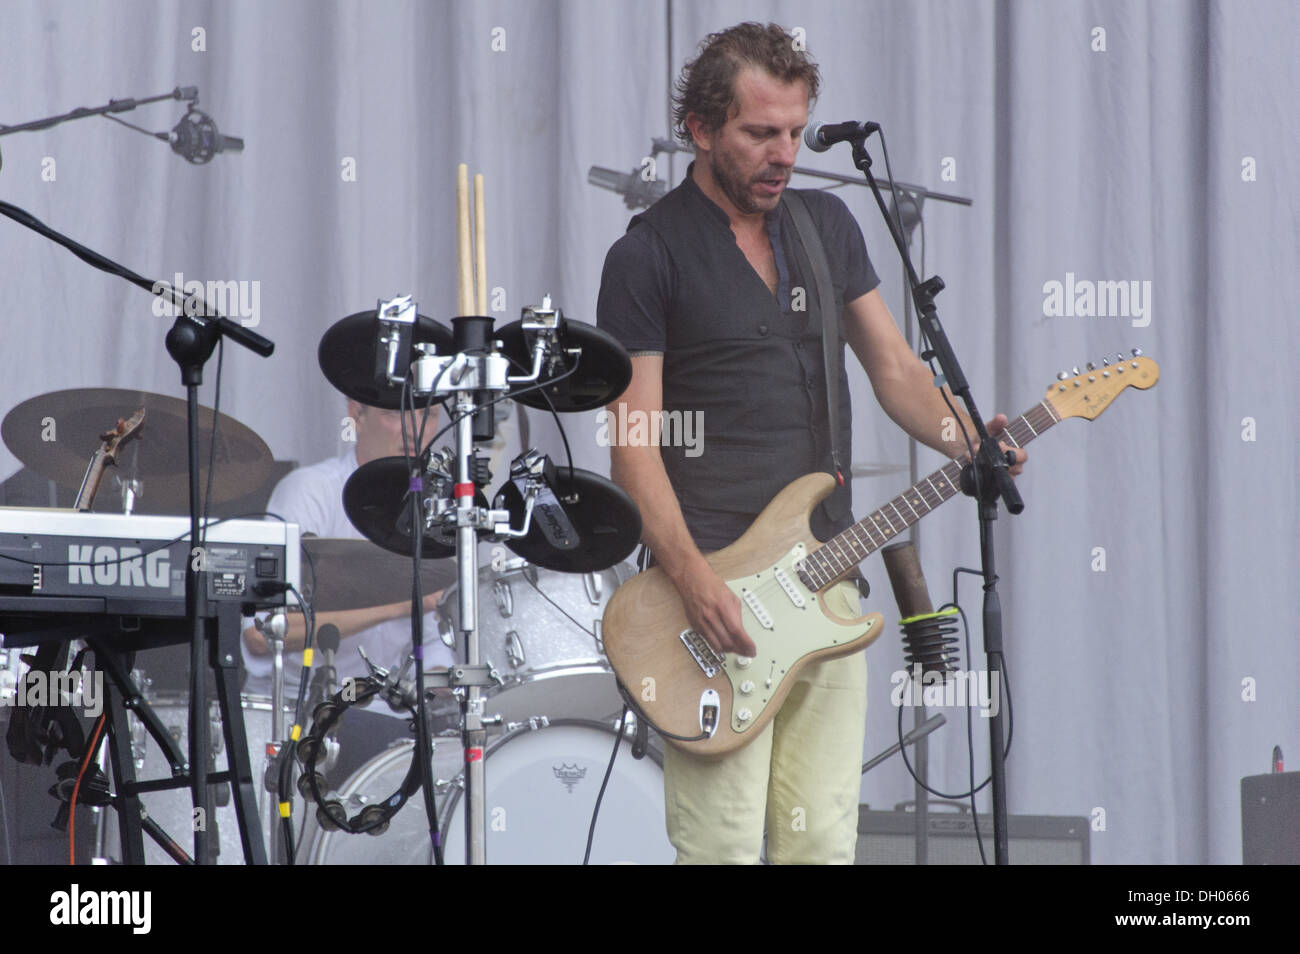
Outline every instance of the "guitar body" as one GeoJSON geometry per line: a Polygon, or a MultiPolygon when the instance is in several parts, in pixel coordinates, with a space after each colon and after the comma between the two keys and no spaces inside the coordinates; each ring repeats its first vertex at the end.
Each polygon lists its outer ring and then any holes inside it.
{"type": "Polygon", "coordinates": [[[820,546],[810,529],[810,513],[836,486],[833,477],[821,473],[806,475],[783,488],[738,541],[706,558],[711,566],[740,598],[743,624],[759,653],[751,662],[729,653],[720,660],[690,628],[680,596],[667,575],[656,567],[622,584],[609,602],[602,623],[604,647],[611,664],[640,709],[653,725],[673,735],[694,738],[702,734],[703,708],[716,706],[716,729],[710,738],[690,742],[668,741],[696,755],[719,757],[742,747],[758,734],[778,711],[802,669],[819,660],[847,655],[870,644],[883,630],[883,618],[878,612],[847,620],[833,615],[822,594],[805,587],[791,565],[820,546]]]}

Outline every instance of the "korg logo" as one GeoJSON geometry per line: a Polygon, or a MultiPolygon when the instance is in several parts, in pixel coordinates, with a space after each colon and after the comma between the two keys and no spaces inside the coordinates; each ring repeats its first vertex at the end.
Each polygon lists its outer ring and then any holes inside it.
{"type": "Polygon", "coordinates": [[[167,550],[156,550],[144,555],[140,548],[125,546],[119,548],[107,545],[100,546],[68,544],[68,583],[76,584],[170,589],[170,565],[167,550]]]}

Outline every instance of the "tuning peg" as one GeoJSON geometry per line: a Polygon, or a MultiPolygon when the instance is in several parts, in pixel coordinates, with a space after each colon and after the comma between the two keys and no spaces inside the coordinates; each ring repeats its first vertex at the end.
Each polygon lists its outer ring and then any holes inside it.
{"type": "Polygon", "coordinates": [[[1095,370],[1095,366],[1093,362],[1088,362],[1085,368],[1089,371],[1095,370]]]}
{"type": "Polygon", "coordinates": [[[1121,354],[1123,353],[1117,353],[1117,362],[1121,363],[1125,360],[1123,355],[1121,354]]]}
{"type": "Polygon", "coordinates": [[[1132,357],[1137,357],[1142,355],[1142,350],[1139,348],[1135,348],[1131,350],[1132,357]]]}
{"type": "Polygon", "coordinates": [[[1073,376],[1077,376],[1081,373],[1079,368],[1076,366],[1074,366],[1071,372],[1073,376]]]}
{"type": "Polygon", "coordinates": [[[1108,359],[1104,358],[1103,357],[1102,362],[1103,367],[1108,367],[1109,363],[1108,359]]]}
{"type": "Polygon", "coordinates": [[[1062,370],[1057,374],[1057,380],[1064,381],[1070,376],[1068,371],[1062,370]]]}

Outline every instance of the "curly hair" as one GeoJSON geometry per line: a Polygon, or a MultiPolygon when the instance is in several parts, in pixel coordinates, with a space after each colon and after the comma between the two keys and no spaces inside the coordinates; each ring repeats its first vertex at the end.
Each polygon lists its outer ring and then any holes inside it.
{"type": "Polygon", "coordinates": [[[807,88],[810,106],[816,99],[819,91],[820,77],[818,66],[806,52],[795,48],[795,40],[778,25],[747,22],[710,35],[702,42],[699,54],[685,65],[675,85],[673,100],[674,133],[682,145],[693,146],[693,140],[686,124],[687,114],[694,113],[702,118],[707,129],[716,130],[724,125],[735,102],[735,78],[745,66],[755,66],[784,83],[802,81],[807,88]]]}

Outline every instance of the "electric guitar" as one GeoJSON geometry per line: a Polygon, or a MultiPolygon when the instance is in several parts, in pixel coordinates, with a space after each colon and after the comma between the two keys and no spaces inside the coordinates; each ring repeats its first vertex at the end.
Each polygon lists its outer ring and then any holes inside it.
{"type": "MultiPolygon", "coordinates": [[[[809,514],[835,487],[834,477],[824,473],[804,475],[781,490],[739,540],[706,558],[740,600],[743,626],[758,649],[754,658],[718,654],[690,627],[678,591],[660,567],[626,581],[612,596],[601,621],[605,652],[617,675],[641,713],[669,742],[699,756],[720,756],[747,745],[776,714],[800,671],[812,662],[850,654],[877,639],[884,626],[879,612],[847,620],[830,613],[824,593],[868,556],[958,492],[964,460],[953,460],[827,542],[819,543],[810,531],[809,514]]],[[[1036,406],[1011,422],[997,440],[1020,448],[1067,417],[1097,418],[1125,388],[1148,389],[1158,381],[1158,364],[1134,350],[1132,357],[1059,379],[1036,406]]]]}

